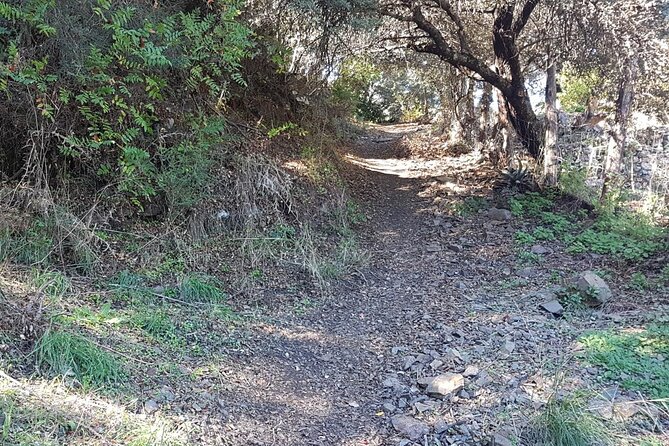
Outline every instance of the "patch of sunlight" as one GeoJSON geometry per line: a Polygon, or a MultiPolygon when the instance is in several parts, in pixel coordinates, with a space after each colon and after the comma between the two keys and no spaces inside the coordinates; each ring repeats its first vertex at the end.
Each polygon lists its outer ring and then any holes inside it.
{"type": "Polygon", "coordinates": [[[121,405],[99,398],[92,392],[75,391],[55,381],[15,380],[0,370],[0,412],[4,416],[2,436],[8,443],[23,446],[38,444],[84,444],[91,445],[124,444],[138,446],[160,445],[165,446],[182,446],[191,444],[188,439],[190,425],[181,422],[178,427],[161,416],[148,417],[136,414],[121,405]],[[68,442],[62,443],[63,432],[67,434],[68,442]]]}

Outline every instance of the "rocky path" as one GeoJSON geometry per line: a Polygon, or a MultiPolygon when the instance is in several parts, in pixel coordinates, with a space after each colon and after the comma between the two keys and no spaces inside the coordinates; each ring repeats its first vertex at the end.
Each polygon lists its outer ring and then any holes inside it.
{"type": "Polygon", "coordinates": [[[356,152],[349,157],[353,168],[363,169],[365,187],[357,192],[370,219],[364,241],[373,258],[369,267],[355,275],[355,283],[343,286],[330,299],[300,315],[286,315],[256,320],[241,348],[214,371],[205,372],[199,379],[218,392],[219,412],[196,421],[203,429],[202,442],[239,445],[430,445],[533,444],[523,427],[554,391],[592,384],[595,372],[579,367],[573,356],[573,340],[583,328],[608,326],[613,322],[605,315],[558,320],[539,307],[551,299],[551,272],[570,267],[557,258],[539,268],[520,268],[515,262],[511,246],[516,224],[507,213],[485,211],[468,218],[446,216],[441,200],[450,194],[471,193],[457,178],[467,173],[464,160],[420,161],[398,157],[400,137],[415,129],[397,126],[361,140],[356,152]]]}

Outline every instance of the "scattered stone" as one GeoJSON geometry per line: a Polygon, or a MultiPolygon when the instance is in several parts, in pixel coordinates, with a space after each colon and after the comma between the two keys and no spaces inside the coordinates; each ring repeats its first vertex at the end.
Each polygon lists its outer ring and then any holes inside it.
{"type": "Polygon", "coordinates": [[[428,434],[430,430],[427,424],[412,417],[407,415],[399,414],[401,415],[396,415],[391,418],[391,422],[394,429],[411,440],[416,441],[428,434]]]}
{"type": "Polygon", "coordinates": [[[542,245],[533,245],[531,249],[531,253],[534,254],[539,255],[543,255],[552,254],[553,251],[549,248],[547,248],[542,245]]]}
{"type": "Polygon", "coordinates": [[[478,379],[476,380],[475,384],[480,387],[483,387],[493,382],[492,378],[490,376],[487,372],[483,371],[479,375],[478,379]]]}
{"type": "Polygon", "coordinates": [[[447,247],[448,250],[458,253],[463,251],[463,247],[459,245],[455,244],[448,244],[447,247]]]}
{"type": "Polygon", "coordinates": [[[415,402],[414,405],[415,409],[420,413],[432,410],[435,409],[433,405],[420,402],[415,402]]]}
{"type": "Polygon", "coordinates": [[[495,221],[508,221],[512,219],[512,213],[508,210],[504,209],[490,208],[487,214],[488,218],[495,221]]]}
{"type": "Polygon", "coordinates": [[[391,353],[394,355],[396,355],[403,351],[404,351],[408,348],[399,346],[394,346],[393,348],[392,346],[391,353]]]}
{"type": "Polygon", "coordinates": [[[144,412],[147,414],[152,414],[158,411],[160,407],[156,400],[152,399],[150,399],[144,402],[144,412]]]}
{"type": "Polygon", "coordinates": [[[433,243],[426,246],[426,251],[434,253],[434,252],[438,252],[442,251],[442,247],[438,244],[437,243],[433,243]]]}
{"type": "Polygon", "coordinates": [[[557,299],[555,299],[550,301],[540,304],[540,307],[544,310],[556,316],[561,316],[564,312],[564,308],[557,299]]]}
{"type": "Polygon", "coordinates": [[[440,420],[435,423],[434,427],[435,433],[440,434],[447,431],[450,427],[450,424],[444,420],[440,420]]]}
{"type": "Polygon", "coordinates": [[[463,389],[458,394],[459,397],[465,399],[470,399],[471,397],[471,395],[467,391],[463,389]]]}
{"type": "Polygon", "coordinates": [[[389,377],[383,381],[383,387],[388,388],[398,389],[402,387],[402,385],[398,378],[393,377],[389,377]]]}
{"type": "Polygon", "coordinates": [[[480,371],[479,372],[479,368],[473,365],[469,365],[471,366],[467,366],[467,367],[463,373],[464,378],[465,377],[473,377],[478,375],[480,371]]]}
{"type": "Polygon", "coordinates": [[[612,293],[607,283],[593,271],[585,271],[578,275],[575,280],[576,288],[587,297],[588,303],[594,306],[598,306],[607,303],[612,297],[612,293]]]}
{"type": "Polygon", "coordinates": [[[493,445],[496,446],[513,446],[513,442],[508,438],[504,435],[500,433],[495,433],[493,436],[493,445]]]}
{"type": "Polygon", "coordinates": [[[436,370],[438,369],[444,364],[443,361],[442,361],[438,359],[434,359],[430,364],[430,368],[434,370],[436,370]]]}
{"type": "Polygon", "coordinates": [[[531,278],[535,277],[539,275],[539,271],[534,267],[527,267],[520,269],[517,273],[518,276],[524,278],[531,278]]]}
{"type": "Polygon", "coordinates": [[[431,395],[442,397],[446,397],[461,390],[464,386],[464,376],[460,374],[450,373],[445,373],[431,379],[427,387],[426,392],[431,395]]]}
{"type": "Polygon", "coordinates": [[[416,357],[412,356],[406,356],[404,360],[403,370],[407,370],[410,369],[413,364],[416,363],[417,359],[416,357]]]}
{"type": "Polygon", "coordinates": [[[504,344],[502,351],[504,354],[511,355],[515,349],[515,344],[513,341],[507,340],[504,344]]]}
{"type": "Polygon", "coordinates": [[[348,404],[349,406],[355,408],[359,408],[360,406],[361,405],[357,402],[353,400],[352,400],[348,402],[348,404]]]}
{"type": "Polygon", "coordinates": [[[397,409],[395,405],[391,403],[384,403],[383,406],[383,408],[386,412],[391,413],[395,412],[397,409]]]}

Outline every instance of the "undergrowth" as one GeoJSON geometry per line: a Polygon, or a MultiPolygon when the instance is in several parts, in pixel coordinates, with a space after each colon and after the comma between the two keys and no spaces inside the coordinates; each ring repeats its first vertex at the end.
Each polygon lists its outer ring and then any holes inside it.
{"type": "Polygon", "coordinates": [[[521,245],[530,245],[536,242],[560,240],[566,247],[566,251],[571,254],[592,253],[610,256],[623,261],[641,261],[667,248],[666,229],[657,225],[653,219],[645,215],[626,209],[623,202],[613,209],[604,207],[597,209],[593,217],[589,217],[581,211],[573,212],[559,210],[556,201],[559,196],[557,191],[549,191],[545,193],[531,192],[511,198],[509,205],[514,216],[534,218],[542,223],[531,232],[519,231],[515,234],[515,241],[521,245]]]}
{"type": "Polygon", "coordinates": [[[669,324],[662,325],[652,325],[644,329],[624,331],[596,331],[583,335],[580,340],[585,350],[585,357],[589,362],[604,368],[603,378],[620,383],[624,388],[642,392],[653,398],[669,398],[669,324]]]}

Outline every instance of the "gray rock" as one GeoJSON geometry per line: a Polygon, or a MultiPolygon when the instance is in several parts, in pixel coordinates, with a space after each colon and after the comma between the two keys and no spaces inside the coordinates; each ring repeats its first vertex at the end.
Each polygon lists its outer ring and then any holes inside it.
{"type": "Polygon", "coordinates": [[[504,345],[502,349],[502,353],[509,355],[512,354],[515,349],[515,344],[513,341],[507,340],[504,345]]]}
{"type": "Polygon", "coordinates": [[[519,277],[526,278],[531,278],[535,277],[539,275],[539,270],[538,272],[537,268],[531,267],[525,267],[518,271],[517,274],[519,277]]]}
{"type": "Polygon", "coordinates": [[[493,445],[496,446],[513,446],[513,442],[508,438],[504,435],[500,433],[495,433],[493,436],[493,445]]]}
{"type": "Polygon", "coordinates": [[[434,370],[436,370],[438,369],[444,364],[443,361],[442,361],[438,359],[434,359],[430,364],[430,368],[434,370]]]}
{"type": "Polygon", "coordinates": [[[392,377],[388,377],[390,378],[386,378],[383,382],[383,387],[388,388],[398,389],[402,387],[402,385],[398,378],[392,377]]]}
{"type": "Polygon", "coordinates": [[[446,397],[459,391],[464,387],[464,376],[460,374],[450,373],[445,373],[431,379],[427,387],[426,392],[430,395],[442,397],[446,397]]]}
{"type": "Polygon", "coordinates": [[[556,316],[560,316],[564,313],[564,309],[563,307],[558,300],[554,299],[544,303],[540,304],[540,308],[541,308],[550,313],[556,316]]]}
{"type": "Polygon", "coordinates": [[[403,370],[407,370],[410,369],[413,364],[416,363],[417,359],[415,356],[408,356],[404,358],[403,370]]]}
{"type": "Polygon", "coordinates": [[[144,402],[144,412],[147,414],[152,414],[158,411],[160,407],[158,403],[154,399],[150,399],[144,402]]]}
{"type": "Polygon", "coordinates": [[[490,208],[487,213],[488,218],[495,221],[508,221],[513,218],[512,213],[508,210],[504,209],[490,208]]]}
{"type": "Polygon", "coordinates": [[[435,423],[434,427],[435,433],[440,434],[447,431],[450,427],[450,424],[444,420],[440,420],[435,423]]]}
{"type": "Polygon", "coordinates": [[[531,249],[531,253],[538,255],[545,255],[550,254],[554,251],[541,245],[533,245],[531,249]]]}
{"type": "Polygon", "coordinates": [[[420,413],[432,410],[435,408],[432,404],[428,404],[421,402],[415,402],[414,405],[415,409],[420,413]]]}
{"type": "Polygon", "coordinates": [[[465,377],[473,377],[478,375],[479,373],[479,368],[473,365],[471,365],[467,367],[463,373],[464,378],[465,377]]]}
{"type": "Polygon", "coordinates": [[[384,403],[383,406],[383,408],[386,412],[391,413],[395,412],[397,409],[395,405],[391,403],[384,403]]]}
{"type": "Polygon", "coordinates": [[[430,430],[427,424],[412,417],[407,415],[399,414],[401,415],[395,415],[390,419],[394,429],[406,437],[413,441],[419,440],[429,433],[430,430]]]}
{"type": "Polygon", "coordinates": [[[577,289],[587,297],[587,303],[594,306],[598,306],[606,303],[613,297],[612,293],[607,283],[593,271],[586,271],[579,274],[575,279],[575,285],[577,289]]]}

